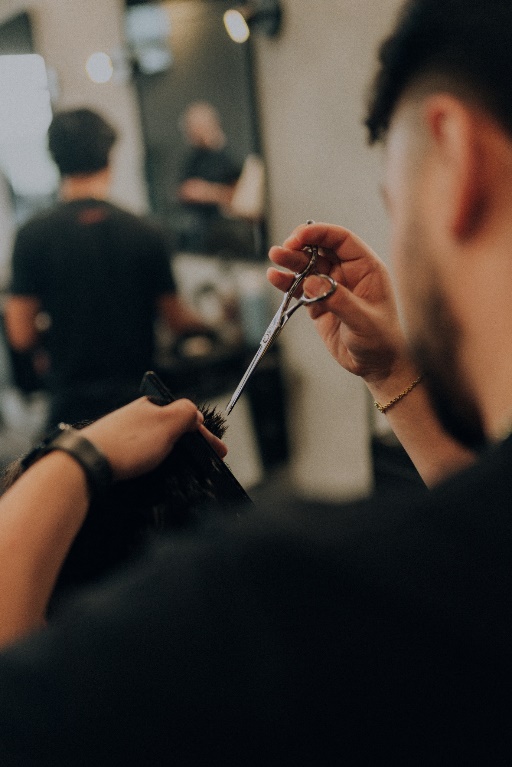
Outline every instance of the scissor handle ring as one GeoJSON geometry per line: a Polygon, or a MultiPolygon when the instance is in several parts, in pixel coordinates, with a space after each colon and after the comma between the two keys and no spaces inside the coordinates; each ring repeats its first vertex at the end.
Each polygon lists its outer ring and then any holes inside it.
{"type": "Polygon", "coordinates": [[[304,292],[300,300],[301,305],[310,305],[320,301],[324,300],[332,295],[336,291],[337,287],[337,282],[333,278],[328,275],[315,273],[315,276],[328,281],[330,284],[329,290],[319,296],[313,297],[307,297],[304,292]]]}

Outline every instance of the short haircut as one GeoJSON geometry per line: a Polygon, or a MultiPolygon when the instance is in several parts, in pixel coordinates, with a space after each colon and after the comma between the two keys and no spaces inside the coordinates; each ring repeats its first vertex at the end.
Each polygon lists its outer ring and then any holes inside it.
{"type": "Polygon", "coordinates": [[[383,43],[380,50],[380,67],[373,84],[365,123],[369,132],[369,142],[373,143],[385,138],[395,107],[408,88],[419,84],[431,92],[443,90],[473,101],[491,114],[507,132],[512,133],[512,0],[407,0],[400,13],[393,33],[383,43]]]}
{"type": "Polygon", "coordinates": [[[117,132],[103,117],[89,109],[84,108],[56,113],[48,129],[48,148],[62,176],[94,173],[108,167],[110,152],[117,138],[117,132]]]}

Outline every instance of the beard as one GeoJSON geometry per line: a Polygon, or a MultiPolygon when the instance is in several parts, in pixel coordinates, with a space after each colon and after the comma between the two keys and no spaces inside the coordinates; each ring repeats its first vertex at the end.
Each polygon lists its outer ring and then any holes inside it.
{"type": "Polygon", "coordinates": [[[410,324],[409,341],[412,355],[418,367],[423,373],[423,380],[433,408],[444,430],[461,444],[473,450],[480,450],[487,444],[482,416],[476,400],[466,383],[467,379],[461,368],[459,350],[461,346],[462,331],[440,286],[441,282],[436,277],[434,259],[430,257],[427,239],[415,225],[409,233],[407,252],[410,267],[405,279],[410,306],[414,306],[414,317],[416,321],[410,324]]]}
{"type": "Polygon", "coordinates": [[[480,450],[487,444],[481,414],[474,398],[464,384],[464,378],[458,362],[458,353],[460,330],[450,312],[445,299],[438,289],[431,288],[423,314],[429,330],[417,333],[411,341],[411,350],[416,363],[423,372],[425,386],[433,408],[444,430],[464,446],[474,450],[480,450]]]}

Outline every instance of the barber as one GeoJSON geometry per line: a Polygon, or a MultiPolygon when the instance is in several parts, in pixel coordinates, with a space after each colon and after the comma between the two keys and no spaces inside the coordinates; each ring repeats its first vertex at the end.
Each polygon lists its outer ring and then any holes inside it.
{"type": "MultiPolygon", "coordinates": [[[[379,410],[384,413],[390,426],[405,449],[426,484],[431,487],[451,473],[471,464],[476,458],[475,452],[446,431],[433,407],[416,362],[412,360],[409,347],[401,324],[391,278],[384,263],[358,236],[343,227],[324,223],[299,225],[280,247],[276,246],[270,249],[269,258],[277,265],[293,272],[301,272],[308,263],[308,256],[303,250],[307,245],[317,244],[322,250],[317,266],[318,272],[330,275],[339,285],[332,296],[308,307],[319,334],[331,354],[344,369],[362,378],[379,410]]],[[[268,278],[274,286],[284,291],[288,290],[294,278],[289,273],[272,267],[268,271],[268,278]]],[[[321,278],[310,276],[303,287],[309,296],[319,296],[325,293],[325,283],[321,278]]]]}

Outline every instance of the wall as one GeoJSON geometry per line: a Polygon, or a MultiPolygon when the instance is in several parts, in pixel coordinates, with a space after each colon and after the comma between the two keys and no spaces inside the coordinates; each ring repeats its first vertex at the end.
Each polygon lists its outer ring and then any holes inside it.
{"type": "MultiPolygon", "coordinates": [[[[272,242],[281,242],[294,227],[309,218],[341,224],[352,229],[382,255],[386,257],[387,223],[378,192],[381,162],[379,149],[368,149],[362,123],[367,89],[375,67],[377,44],[390,28],[400,2],[389,0],[282,0],[284,19],[282,34],[274,39],[258,38],[256,66],[264,147],[269,170],[270,228],[272,242]]],[[[325,350],[305,312],[296,313],[282,337],[290,387],[290,424],[296,451],[290,468],[297,488],[304,493],[338,500],[366,493],[371,486],[371,470],[368,449],[373,410],[363,383],[341,370],[325,350]]]]}

